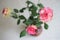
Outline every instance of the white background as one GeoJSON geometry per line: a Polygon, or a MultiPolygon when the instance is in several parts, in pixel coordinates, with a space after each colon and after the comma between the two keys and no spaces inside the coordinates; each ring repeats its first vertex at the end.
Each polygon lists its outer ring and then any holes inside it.
{"type": "MultiPolygon", "coordinates": [[[[16,23],[17,20],[14,19],[10,17],[6,17],[8,18],[2,16],[1,10],[6,7],[13,8],[21,9],[22,7],[26,6],[25,1],[27,0],[0,0],[0,40],[60,40],[60,0],[40,0],[40,1],[45,7],[49,7],[53,9],[54,15],[53,16],[53,20],[49,22],[48,21],[49,27],[49,29],[47,30],[43,29],[43,30],[42,34],[37,37],[29,36],[31,35],[26,35],[25,37],[19,38],[19,33],[20,35],[21,30],[23,30],[24,26],[20,26],[19,24],[19,27],[16,23]]],[[[25,11],[24,15],[27,17],[29,16],[29,13],[25,11]]],[[[33,2],[36,4],[37,4],[38,0],[30,0],[33,2]]]]}

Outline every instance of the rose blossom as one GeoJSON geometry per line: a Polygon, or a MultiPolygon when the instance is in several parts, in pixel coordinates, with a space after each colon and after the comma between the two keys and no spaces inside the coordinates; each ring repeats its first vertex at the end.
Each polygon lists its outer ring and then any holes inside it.
{"type": "Polygon", "coordinates": [[[29,25],[26,29],[26,30],[28,34],[33,34],[31,35],[36,34],[37,27],[34,25],[29,25]]]}
{"type": "Polygon", "coordinates": [[[47,8],[42,8],[39,12],[40,16],[39,17],[41,21],[46,22],[51,20],[53,15],[53,13],[52,8],[51,10],[48,6],[47,8]]]}
{"type": "Polygon", "coordinates": [[[12,10],[9,8],[4,8],[2,12],[4,16],[6,16],[10,15],[10,14],[12,10]]]}

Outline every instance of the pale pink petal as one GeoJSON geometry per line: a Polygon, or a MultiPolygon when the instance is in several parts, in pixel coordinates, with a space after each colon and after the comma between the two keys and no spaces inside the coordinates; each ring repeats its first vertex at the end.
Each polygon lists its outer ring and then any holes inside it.
{"type": "Polygon", "coordinates": [[[46,7],[42,9],[41,9],[39,13],[41,15],[39,17],[41,21],[46,22],[50,21],[51,20],[53,16],[53,12],[52,9],[48,8],[50,7],[46,7]]]}

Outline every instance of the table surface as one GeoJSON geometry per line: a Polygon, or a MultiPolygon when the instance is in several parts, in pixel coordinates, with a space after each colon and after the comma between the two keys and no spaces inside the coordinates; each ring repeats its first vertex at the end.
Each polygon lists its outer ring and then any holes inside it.
{"type": "MultiPolygon", "coordinates": [[[[19,9],[20,7],[20,9],[25,6],[26,6],[25,1],[27,0],[0,0],[0,40],[60,40],[60,0],[40,0],[40,1],[45,7],[49,7],[52,8],[54,13],[52,21],[48,22],[49,28],[48,30],[43,29],[42,34],[36,37],[35,37],[28,35],[24,36],[26,37],[19,38],[20,32],[24,29],[24,25],[18,25],[17,26],[16,21],[18,21],[12,18],[8,17],[7,18],[2,16],[1,10],[6,7],[12,8],[16,8],[19,9]]],[[[28,11],[26,11],[22,14],[25,15],[28,19],[29,15],[28,11]],[[26,14],[27,14],[27,15],[26,16],[26,14]]],[[[30,0],[33,2],[36,4],[37,4],[38,0],[30,0]]]]}

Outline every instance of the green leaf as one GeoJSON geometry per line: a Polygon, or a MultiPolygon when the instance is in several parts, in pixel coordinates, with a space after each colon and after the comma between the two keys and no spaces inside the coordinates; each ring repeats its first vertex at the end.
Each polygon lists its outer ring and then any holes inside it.
{"type": "Polygon", "coordinates": [[[30,4],[35,4],[30,1],[25,2],[29,5],[30,4]]]}
{"type": "Polygon", "coordinates": [[[24,19],[23,23],[26,22],[26,18],[22,15],[19,16],[19,17],[21,20],[24,19]]]}
{"type": "Polygon", "coordinates": [[[29,7],[29,12],[30,10],[32,14],[30,15],[34,16],[37,16],[39,14],[35,11],[37,11],[37,7],[35,5],[31,5],[33,6],[29,7]]]}
{"type": "Polygon", "coordinates": [[[48,29],[48,24],[44,23],[44,28],[47,29],[48,29]]]}
{"type": "Polygon", "coordinates": [[[20,23],[20,19],[17,20],[17,25],[21,24],[20,23]]]}
{"type": "Polygon", "coordinates": [[[17,13],[18,13],[18,9],[14,9],[14,12],[17,13]]]}
{"type": "Polygon", "coordinates": [[[26,35],[26,30],[24,30],[20,33],[20,37],[22,37],[26,35]]]}
{"type": "Polygon", "coordinates": [[[30,20],[26,20],[24,23],[27,25],[28,25],[32,24],[33,21],[29,19],[30,20]]]}
{"type": "Polygon", "coordinates": [[[40,22],[39,18],[34,18],[34,20],[36,23],[40,22]]]}
{"type": "Polygon", "coordinates": [[[34,19],[32,15],[28,18],[31,20],[33,20],[34,19]]]}
{"type": "Polygon", "coordinates": [[[23,22],[24,24],[26,22],[26,18],[23,22]]]}
{"type": "Polygon", "coordinates": [[[43,22],[40,22],[36,23],[36,26],[38,27],[42,26],[40,25],[44,23],[43,22]]]}
{"type": "Polygon", "coordinates": [[[40,22],[40,20],[37,15],[36,19],[32,14],[29,18],[29,20],[32,20],[32,24],[34,24],[34,25],[39,22],[40,22]]]}
{"type": "Polygon", "coordinates": [[[30,8],[29,6],[29,11],[33,11],[32,10],[36,11],[37,9],[38,8],[34,5],[33,4],[30,8]]]}
{"type": "Polygon", "coordinates": [[[41,4],[37,4],[40,8],[44,8],[43,4],[39,3],[41,4]]]}
{"type": "Polygon", "coordinates": [[[23,13],[26,8],[22,8],[21,10],[20,8],[20,12],[23,13]]]}
{"type": "Polygon", "coordinates": [[[16,19],[18,18],[17,14],[15,13],[11,13],[12,15],[10,16],[16,19]]]}
{"type": "Polygon", "coordinates": [[[11,16],[16,19],[17,19],[17,16],[11,16]]]}
{"type": "Polygon", "coordinates": [[[32,11],[32,14],[30,15],[34,16],[38,16],[39,15],[35,12],[37,11],[32,11]]]}
{"type": "Polygon", "coordinates": [[[27,19],[22,15],[20,15],[19,18],[22,19],[27,19]]]}

